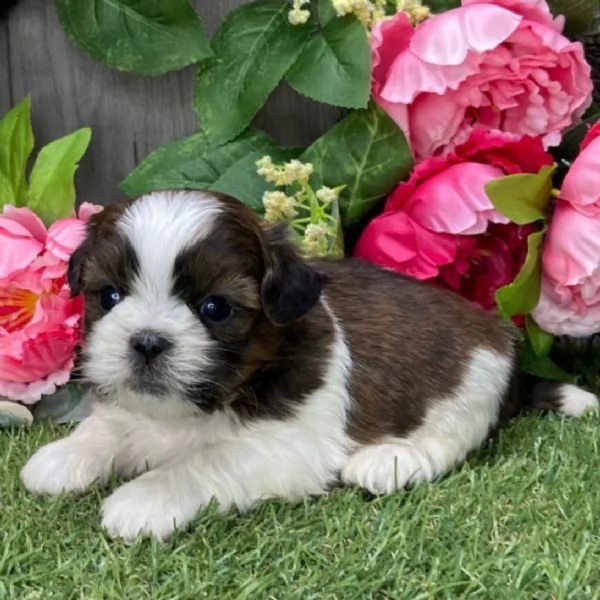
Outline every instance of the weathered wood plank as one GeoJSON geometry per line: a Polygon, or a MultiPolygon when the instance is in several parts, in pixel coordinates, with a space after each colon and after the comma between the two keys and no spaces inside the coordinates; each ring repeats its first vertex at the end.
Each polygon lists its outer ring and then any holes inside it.
{"type": "MultiPolygon", "coordinates": [[[[117,187],[125,175],[152,150],[165,143],[194,132],[197,126],[191,103],[194,73],[193,68],[155,78],[145,78],[113,71],[92,60],[70,44],[59,25],[53,2],[46,0],[22,0],[9,15],[7,22],[0,24],[0,114],[28,93],[32,96],[34,129],[38,143],[43,144],[80,127],[91,126],[93,131],[92,144],[81,165],[77,182],[81,199],[106,204],[121,195],[117,187]]],[[[340,117],[340,111],[311,102],[282,84],[255,122],[265,129],[284,145],[306,145],[315,139],[340,117]]],[[[243,4],[245,0],[194,0],[210,36],[232,6],[243,4]]]]}

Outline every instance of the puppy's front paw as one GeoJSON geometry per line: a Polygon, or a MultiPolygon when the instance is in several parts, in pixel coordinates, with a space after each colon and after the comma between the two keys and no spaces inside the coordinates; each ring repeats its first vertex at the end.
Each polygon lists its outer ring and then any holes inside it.
{"type": "Polygon", "coordinates": [[[106,461],[102,462],[102,457],[69,438],[65,438],[42,447],[32,456],[21,471],[21,481],[30,492],[37,493],[58,494],[62,492],[83,492],[90,488],[95,481],[104,479],[108,476],[110,468],[107,469],[106,461]]]}
{"type": "Polygon", "coordinates": [[[126,484],[119,488],[105,500],[102,506],[102,525],[111,537],[117,537],[131,543],[137,536],[154,537],[162,541],[171,535],[176,528],[181,529],[188,525],[195,516],[202,503],[195,497],[189,497],[184,490],[169,486],[169,481],[157,471],[151,471],[126,484]]]}

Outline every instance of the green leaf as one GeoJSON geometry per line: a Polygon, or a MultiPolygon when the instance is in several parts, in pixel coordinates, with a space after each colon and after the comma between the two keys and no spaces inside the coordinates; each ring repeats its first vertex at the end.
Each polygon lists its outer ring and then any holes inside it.
{"type": "Polygon", "coordinates": [[[25,425],[30,425],[34,418],[28,408],[18,403],[6,400],[0,400],[0,430],[18,427],[25,425]]]}
{"type": "Polygon", "coordinates": [[[292,25],[287,18],[291,5],[280,0],[258,0],[243,5],[229,13],[213,39],[215,57],[199,65],[195,87],[194,104],[201,126],[212,143],[223,143],[234,138],[245,129],[296,60],[309,38],[314,26],[313,19],[303,25],[292,25]]]}
{"type": "Polygon", "coordinates": [[[88,128],[82,128],[45,146],[39,153],[31,173],[29,196],[27,206],[33,211],[48,225],[58,219],[67,217],[73,214],[75,209],[75,195],[74,176],[80,160],[84,154],[90,142],[92,131],[88,128]]]}
{"type": "Polygon", "coordinates": [[[205,134],[199,133],[173,142],[155,150],[121,183],[121,188],[128,194],[134,196],[161,189],[196,189],[216,191],[233,196],[258,212],[262,213],[262,192],[273,188],[257,174],[255,163],[262,155],[270,154],[276,162],[296,157],[300,152],[291,150],[286,151],[280,150],[272,139],[262,131],[248,130],[236,139],[219,146],[211,146],[205,134]]]}
{"type": "Polygon", "coordinates": [[[61,386],[52,394],[43,396],[40,401],[36,403],[33,409],[33,413],[34,421],[46,420],[50,420],[58,424],[78,422],[90,415],[92,404],[92,398],[90,393],[86,393],[85,387],[75,381],[71,381],[66,384],[61,386]]]}
{"type": "Polygon", "coordinates": [[[169,71],[177,70],[206,58],[212,55],[208,41],[197,15],[188,0],[55,0],[60,21],[69,38],[87,54],[114,69],[146,75],[159,75],[169,71]]]}
{"type": "Polygon", "coordinates": [[[529,174],[525,173],[509,175],[491,181],[485,185],[485,190],[493,205],[499,212],[516,224],[523,225],[545,218],[546,207],[551,197],[552,179],[556,166],[545,166],[536,174],[529,174]]]}
{"type": "Polygon", "coordinates": [[[311,38],[299,57],[287,73],[286,80],[298,92],[314,100],[328,104],[348,108],[366,108],[370,97],[371,75],[371,55],[366,28],[352,15],[330,19],[327,24],[311,38]]]}
{"type": "Polygon", "coordinates": [[[518,362],[520,370],[525,373],[546,379],[568,383],[577,384],[579,377],[565,371],[553,362],[548,356],[541,358],[537,355],[527,337],[519,344],[518,357],[518,362]]]}
{"type": "Polygon", "coordinates": [[[571,36],[578,35],[586,32],[600,11],[598,0],[549,0],[548,3],[553,14],[556,15],[564,15],[566,19],[565,31],[566,35],[571,36]]]}
{"type": "Polygon", "coordinates": [[[23,206],[25,202],[27,193],[26,178],[25,178],[28,159],[32,151],[34,143],[30,114],[31,105],[30,98],[26,97],[9,111],[0,121],[0,209],[7,204],[18,206],[23,206]]]}
{"type": "Polygon", "coordinates": [[[540,328],[529,314],[526,319],[526,325],[527,335],[532,348],[537,356],[541,358],[547,357],[554,343],[554,336],[540,328]]]}
{"type": "Polygon", "coordinates": [[[501,317],[508,319],[516,315],[527,315],[538,305],[541,287],[541,264],[540,255],[546,228],[545,226],[541,231],[530,234],[527,239],[528,249],[525,261],[519,273],[513,282],[496,291],[496,301],[501,317]]]}
{"type": "Polygon", "coordinates": [[[373,206],[377,200],[384,196],[396,185],[407,177],[413,165],[410,149],[402,132],[386,113],[372,102],[368,109],[353,112],[328,131],[303,153],[300,160],[312,163],[314,167],[311,183],[315,189],[323,185],[334,188],[342,184],[346,186],[340,196],[340,208],[343,226],[347,226],[360,220],[373,206]]]}
{"type": "Polygon", "coordinates": [[[337,17],[335,9],[333,5],[332,0],[319,0],[318,5],[318,16],[321,27],[323,27],[332,19],[337,17]]]}
{"type": "Polygon", "coordinates": [[[437,13],[443,12],[459,7],[461,4],[460,0],[426,0],[422,3],[430,8],[432,12],[437,13]]]}

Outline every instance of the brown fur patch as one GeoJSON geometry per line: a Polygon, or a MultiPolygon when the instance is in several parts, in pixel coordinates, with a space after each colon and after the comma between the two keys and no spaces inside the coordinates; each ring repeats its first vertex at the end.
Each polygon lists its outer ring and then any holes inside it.
{"type": "Polygon", "coordinates": [[[348,431],[352,438],[363,443],[372,442],[388,435],[403,436],[420,425],[430,404],[448,395],[460,384],[471,353],[477,346],[484,346],[504,354],[512,353],[512,331],[494,317],[475,308],[456,295],[355,260],[318,263],[328,276],[327,299],[343,329],[350,348],[353,364],[350,383],[350,392],[353,401],[349,417],[348,431]]]}

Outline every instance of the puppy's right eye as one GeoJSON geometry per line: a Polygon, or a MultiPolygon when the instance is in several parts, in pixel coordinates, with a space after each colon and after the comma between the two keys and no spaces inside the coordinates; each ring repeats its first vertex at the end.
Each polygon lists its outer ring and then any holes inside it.
{"type": "Polygon", "coordinates": [[[110,286],[106,286],[101,289],[100,294],[100,303],[102,308],[107,312],[111,310],[122,300],[122,296],[114,287],[110,286]]]}

